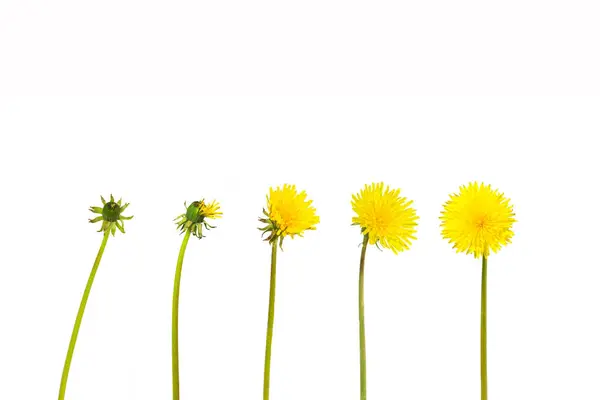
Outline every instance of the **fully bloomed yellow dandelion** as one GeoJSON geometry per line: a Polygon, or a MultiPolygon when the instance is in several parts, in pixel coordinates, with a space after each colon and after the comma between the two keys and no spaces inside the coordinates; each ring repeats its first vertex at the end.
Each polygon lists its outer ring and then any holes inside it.
{"type": "Polygon", "coordinates": [[[312,205],[312,200],[307,200],[307,195],[305,191],[298,192],[295,185],[284,184],[282,188],[278,187],[275,189],[271,188],[267,197],[267,208],[262,210],[266,218],[260,218],[259,221],[266,224],[261,230],[265,233],[269,232],[269,236],[265,240],[271,243],[279,238],[280,245],[284,237],[289,236],[293,238],[295,235],[302,236],[306,230],[314,230],[321,219],[316,214],[316,210],[312,205]]]}
{"type": "Polygon", "coordinates": [[[352,207],[356,215],[352,219],[352,225],[360,225],[363,239],[359,270],[359,332],[360,354],[360,400],[367,400],[365,323],[364,318],[364,269],[367,244],[373,244],[390,249],[396,254],[409,248],[412,240],[415,240],[415,236],[418,217],[414,208],[411,207],[413,202],[401,197],[399,189],[391,189],[382,183],[374,183],[367,185],[358,193],[352,196],[352,207]]]}
{"type": "Polygon", "coordinates": [[[457,251],[472,254],[477,258],[482,257],[481,305],[480,350],[481,400],[488,400],[487,377],[487,259],[491,251],[496,252],[505,245],[511,242],[513,235],[512,226],[515,221],[512,204],[504,195],[490,186],[482,183],[472,182],[465,186],[461,186],[458,194],[452,194],[444,206],[441,217],[442,236],[450,242],[457,251]]]}
{"type": "Polygon", "coordinates": [[[482,183],[472,182],[465,186],[461,186],[458,194],[452,194],[444,206],[441,217],[442,236],[450,242],[457,251],[472,254],[477,258],[483,256],[488,257],[491,251],[496,252],[503,246],[510,243],[513,233],[511,229],[515,220],[512,206],[504,195],[491,187],[482,183]]]}
{"type": "Polygon", "coordinates": [[[413,202],[400,196],[400,189],[391,189],[382,183],[373,183],[370,185],[366,185],[359,193],[352,196],[352,207],[356,215],[352,219],[353,225],[359,225],[363,234],[367,236],[369,244],[375,244],[390,249],[396,254],[409,248],[412,240],[416,240],[415,236],[418,217],[415,210],[411,206],[413,202]]]}
{"type": "Polygon", "coordinates": [[[282,188],[278,187],[275,189],[271,188],[267,197],[267,207],[263,210],[264,218],[259,218],[260,222],[266,224],[260,230],[269,235],[265,240],[271,244],[271,267],[268,316],[266,340],[263,393],[263,400],[269,400],[271,350],[273,331],[275,298],[276,278],[276,269],[277,247],[281,247],[284,238],[288,236],[293,238],[296,234],[301,237],[306,230],[315,230],[320,218],[316,215],[316,210],[312,205],[312,201],[307,199],[306,193],[297,191],[295,185],[284,184],[282,188]]]}

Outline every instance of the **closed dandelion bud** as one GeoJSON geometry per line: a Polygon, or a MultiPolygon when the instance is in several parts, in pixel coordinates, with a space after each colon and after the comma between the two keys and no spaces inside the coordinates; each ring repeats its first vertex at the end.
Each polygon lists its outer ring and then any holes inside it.
{"type": "Polygon", "coordinates": [[[111,193],[110,199],[108,202],[101,196],[103,207],[96,207],[94,206],[90,207],[90,211],[97,214],[102,214],[88,222],[93,223],[102,221],[102,224],[98,232],[109,232],[114,236],[117,229],[123,233],[125,233],[123,221],[132,219],[133,216],[126,217],[121,214],[129,205],[129,203],[122,204],[122,199],[116,201],[111,193]]]}
{"type": "Polygon", "coordinates": [[[103,208],[102,215],[103,219],[107,221],[114,222],[116,222],[119,218],[121,210],[120,209],[121,207],[115,202],[110,202],[106,203],[103,208]]]}
{"type": "Polygon", "coordinates": [[[84,291],[73,329],[67,352],[60,383],[58,399],[61,400],[65,399],[67,385],[70,368],[79,331],[82,321],[85,309],[95,276],[104,252],[105,247],[111,234],[114,236],[117,229],[124,233],[123,221],[133,218],[132,216],[128,217],[123,216],[122,212],[128,207],[129,203],[122,204],[121,199],[116,202],[112,194],[108,203],[101,195],[102,207],[96,206],[89,207],[89,210],[96,214],[101,214],[95,218],[89,220],[90,223],[102,222],[99,232],[104,232],[103,238],[84,291]]]}

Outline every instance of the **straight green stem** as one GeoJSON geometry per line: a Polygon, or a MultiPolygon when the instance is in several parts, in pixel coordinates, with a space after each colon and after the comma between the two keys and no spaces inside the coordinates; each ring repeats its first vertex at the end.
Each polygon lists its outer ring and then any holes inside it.
{"type": "Polygon", "coordinates": [[[481,349],[481,400],[487,400],[488,398],[487,391],[488,393],[487,382],[487,258],[483,255],[482,262],[482,275],[481,298],[481,349]]]}
{"type": "Polygon", "coordinates": [[[271,262],[270,287],[269,298],[268,318],[266,340],[264,373],[263,400],[269,400],[270,374],[271,350],[273,331],[276,282],[276,269],[277,247],[277,240],[272,243],[271,262]]]}
{"type": "Polygon", "coordinates": [[[367,396],[366,362],[366,350],[365,329],[364,306],[364,267],[366,251],[368,243],[368,236],[365,234],[361,252],[359,274],[359,325],[360,347],[360,400],[366,400],[367,396]]]}
{"type": "Polygon", "coordinates": [[[180,249],[177,262],[174,283],[172,311],[172,372],[173,394],[173,400],[179,400],[179,374],[178,329],[178,315],[179,301],[180,285],[183,261],[187,245],[190,237],[191,231],[189,228],[185,233],[180,249]]]}
{"type": "Polygon", "coordinates": [[[73,329],[66,357],[62,374],[58,398],[60,400],[64,400],[68,378],[71,363],[78,335],[85,309],[94,279],[104,251],[109,235],[109,231],[106,230],[87,282],[81,301],[73,329]]]}

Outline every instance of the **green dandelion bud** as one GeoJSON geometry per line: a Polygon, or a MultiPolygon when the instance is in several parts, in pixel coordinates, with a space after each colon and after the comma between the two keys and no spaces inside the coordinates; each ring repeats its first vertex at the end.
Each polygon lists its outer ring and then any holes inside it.
{"type": "Polygon", "coordinates": [[[202,208],[202,202],[195,201],[189,206],[188,207],[186,213],[186,218],[190,221],[192,221],[196,223],[202,223],[205,217],[201,212],[202,208]]]}
{"type": "Polygon", "coordinates": [[[103,221],[99,232],[104,232],[103,238],[84,291],[74,325],[63,369],[59,391],[58,400],[64,400],[71,363],[79,331],[87,302],[95,276],[104,252],[110,233],[114,236],[117,228],[124,234],[123,220],[131,220],[133,216],[127,217],[120,214],[128,207],[129,203],[122,204],[121,198],[116,203],[112,194],[108,202],[101,196],[103,207],[98,207],[94,206],[90,207],[90,211],[101,215],[88,221],[92,223],[103,221]]]}
{"type": "Polygon", "coordinates": [[[91,223],[102,222],[101,226],[98,232],[109,232],[114,236],[117,229],[123,233],[125,233],[123,221],[132,219],[134,217],[132,216],[127,217],[120,214],[129,206],[129,202],[122,205],[122,198],[115,202],[112,193],[108,202],[101,196],[103,207],[89,207],[91,212],[102,215],[88,221],[91,223]]]}

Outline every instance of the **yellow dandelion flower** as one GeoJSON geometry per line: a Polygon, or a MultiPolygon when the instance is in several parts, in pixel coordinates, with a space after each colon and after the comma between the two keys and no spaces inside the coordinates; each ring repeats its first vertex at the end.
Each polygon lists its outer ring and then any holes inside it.
{"type": "Polygon", "coordinates": [[[495,253],[503,246],[511,242],[513,234],[511,228],[515,220],[512,206],[509,199],[487,184],[472,182],[465,186],[461,186],[458,194],[452,194],[444,206],[441,216],[442,236],[450,242],[457,251],[472,254],[477,258],[482,257],[481,299],[480,354],[481,400],[488,399],[487,370],[487,259],[491,250],[495,253]]]}
{"type": "Polygon", "coordinates": [[[361,226],[361,233],[368,236],[368,244],[375,244],[390,249],[396,254],[409,248],[412,240],[416,239],[415,235],[418,217],[415,210],[411,206],[413,202],[400,196],[400,189],[391,189],[382,183],[373,183],[370,185],[366,185],[359,193],[352,196],[352,207],[356,215],[352,219],[352,224],[361,226]]]}
{"type": "Polygon", "coordinates": [[[364,236],[362,246],[359,268],[359,291],[358,295],[359,307],[359,341],[360,363],[360,400],[367,399],[366,348],[364,308],[364,285],[365,257],[368,244],[372,244],[390,249],[396,254],[409,248],[412,240],[416,239],[415,235],[418,217],[415,210],[411,206],[413,202],[400,196],[400,189],[393,189],[381,182],[367,185],[358,193],[352,196],[352,208],[356,215],[352,219],[352,225],[359,225],[364,236]]]}
{"type": "Polygon", "coordinates": [[[295,185],[284,184],[282,188],[278,187],[275,189],[271,188],[267,197],[267,208],[262,210],[266,218],[259,218],[259,221],[267,225],[262,228],[258,228],[265,233],[269,232],[270,234],[265,240],[273,243],[278,237],[281,245],[284,237],[289,236],[293,238],[295,235],[302,236],[306,230],[312,230],[316,229],[315,225],[319,223],[320,219],[316,214],[316,209],[311,205],[313,200],[307,200],[307,195],[305,191],[298,192],[295,185]]]}
{"type": "Polygon", "coordinates": [[[495,253],[503,246],[511,242],[513,234],[511,228],[515,220],[512,206],[509,199],[490,186],[475,182],[472,182],[465,186],[461,186],[458,194],[452,194],[444,206],[441,217],[442,236],[450,242],[457,251],[472,254],[477,258],[482,256],[488,257],[491,249],[495,253]]]}
{"type": "Polygon", "coordinates": [[[264,372],[263,391],[263,399],[268,400],[270,389],[270,376],[271,354],[275,309],[276,266],[277,254],[277,244],[281,248],[284,237],[289,236],[293,238],[296,234],[301,237],[306,230],[314,230],[320,220],[316,213],[316,209],[311,205],[312,201],[307,199],[305,191],[298,193],[294,185],[285,184],[282,188],[278,187],[275,189],[271,188],[267,197],[267,206],[263,211],[264,217],[258,220],[266,225],[259,230],[270,234],[265,240],[271,244],[271,269],[269,295],[269,302],[266,339],[264,372]]]}

